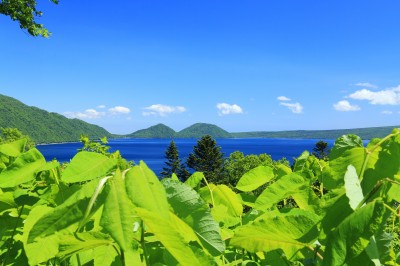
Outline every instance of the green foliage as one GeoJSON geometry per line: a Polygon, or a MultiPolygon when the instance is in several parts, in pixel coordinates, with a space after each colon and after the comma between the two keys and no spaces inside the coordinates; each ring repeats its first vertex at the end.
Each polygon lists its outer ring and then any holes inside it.
{"type": "Polygon", "coordinates": [[[104,129],[98,126],[90,124],[78,119],[69,119],[57,113],[51,113],[35,107],[28,106],[13,98],[5,96],[0,94],[0,128],[18,128],[21,132],[30,136],[32,140],[38,143],[48,143],[72,141],[77,141],[83,133],[92,139],[98,139],[105,136],[111,138],[111,134],[104,129]]]}
{"type": "Polygon", "coordinates": [[[213,138],[231,138],[232,136],[230,133],[215,125],[203,123],[196,123],[176,133],[175,136],[177,138],[200,138],[205,135],[209,135],[213,138]]]}
{"type": "Polygon", "coordinates": [[[400,127],[400,126],[386,126],[384,127],[378,127],[360,128],[348,129],[326,130],[304,130],[282,131],[270,132],[266,131],[250,132],[245,132],[231,133],[232,137],[239,138],[286,138],[309,139],[336,139],[344,135],[351,135],[349,134],[357,135],[362,138],[365,139],[382,138],[391,133],[392,129],[395,127],[400,127]]]}
{"type": "Polygon", "coordinates": [[[237,189],[244,191],[238,194],[226,184],[218,184],[204,174],[196,171],[184,184],[174,175],[161,181],[143,162],[133,167],[123,168],[107,149],[102,143],[88,143],[64,170],[57,161],[46,162],[36,149],[25,150],[25,139],[0,144],[0,265],[351,265],[396,265],[400,256],[398,246],[400,174],[400,131],[396,129],[385,138],[372,140],[365,148],[357,135],[343,136],[337,140],[328,161],[321,160],[306,152],[297,158],[293,170],[282,164],[258,165],[238,178],[237,189]],[[257,198],[252,194],[255,190],[263,190],[257,198]],[[328,184],[329,190],[322,189],[328,184]]]}
{"type": "MultiPolygon", "coordinates": [[[[35,36],[49,37],[51,34],[43,25],[36,22],[36,20],[42,16],[42,12],[36,9],[36,0],[0,0],[0,14],[8,16],[14,21],[18,21],[21,29],[27,30],[30,35],[35,36]]],[[[58,4],[58,0],[51,0],[52,3],[58,4]]]]}
{"type": "Polygon", "coordinates": [[[163,167],[163,171],[161,173],[161,177],[168,178],[172,176],[172,174],[176,174],[176,175],[180,180],[184,181],[188,178],[190,174],[182,163],[179,157],[179,153],[176,146],[174,141],[172,140],[169,145],[165,153],[165,157],[167,161],[165,161],[166,167],[163,167]]]}
{"type": "Polygon", "coordinates": [[[328,159],[329,152],[328,147],[328,143],[324,141],[318,141],[313,149],[313,155],[319,159],[326,160],[328,159]]]}
{"type": "Polygon", "coordinates": [[[139,130],[127,135],[127,137],[134,138],[174,138],[174,137],[176,133],[173,129],[163,124],[158,124],[148,128],[139,130]]]}
{"type": "Polygon", "coordinates": [[[216,183],[221,183],[224,181],[220,178],[222,173],[224,164],[223,155],[220,148],[217,144],[215,140],[209,135],[205,135],[198,140],[196,145],[193,149],[193,153],[189,154],[189,156],[186,163],[188,167],[203,173],[205,177],[209,182],[216,183]]]}

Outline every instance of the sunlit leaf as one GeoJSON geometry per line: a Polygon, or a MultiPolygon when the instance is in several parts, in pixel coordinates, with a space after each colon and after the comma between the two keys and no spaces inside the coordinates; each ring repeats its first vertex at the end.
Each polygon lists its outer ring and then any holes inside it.
{"type": "Polygon", "coordinates": [[[268,166],[264,166],[262,165],[252,169],[243,175],[239,180],[236,186],[237,189],[243,191],[247,192],[252,191],[263,185],[268,182],[272,179],[274,178],[274,173],[272,168],[268,166]]]}
{"type": "Polygon", "coordinates": [[[13,163],[8,167],[0,173],[0,188],[4,188],[13,187],[25,183],[34,179],[38,168],[44,165],[46,162],[42,154],[35,148],[33,148],[17,157],[13,163]]]}
{"type": "Polygon", "coordinates": [[[142,160],[140,164],[135,166],[126,173],[125,178],[125,185],[128,197],[134,205],[148,210],[156,213],[165,219],[168,219],[169,215],[169,208],[167,199],[166,194],[164,188],[160,182],[157,177],[147,166],[142,160]]]}
{"type": "Polygon", "coordinates": [[[117,164],[117,160],[98,153],[93,152],[81,151],[75,155],[68,166],[64,171],[62,175],[62,180],[65,182],[70,183],[88,181],[99,177],[103,177],[110,173],[115,168],[117,164]]]}

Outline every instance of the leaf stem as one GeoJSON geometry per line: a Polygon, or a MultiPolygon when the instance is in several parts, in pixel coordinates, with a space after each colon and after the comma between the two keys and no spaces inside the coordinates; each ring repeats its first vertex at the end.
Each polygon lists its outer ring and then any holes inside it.
{"type": "Polygon", "coordinates": [[[90,215],[92,209],[94,205],[96,200],[105,184],[108,179],[112,177],[113,176],[107,176],[103,178],[102,178],[97,186],[95,191],[90,200],[87,208],[86,209],[84,216],[79,225],[76,231],[77,232],[79,232],[86,223],[90,215]]]}
{"type": "Polygon", "coordinates": [[[203,176],[204,182],[205,180],[206,185],[208,188],[210,192],[211,199],[213,207],[215,206],[215,204],[213,194],[208,182],[207,181],[205,177],[206,176],[203,176]]]}
{"type": "Polygon", "coordinates": [[[142,246],[144,259],[145,259],[146,265],[150,265],[150,264],[148,260],[147,254],[147,250],[145,245],[144,234],[144,223],[145,222],[141,221],[141,241],[140,241],[142,246]]]}

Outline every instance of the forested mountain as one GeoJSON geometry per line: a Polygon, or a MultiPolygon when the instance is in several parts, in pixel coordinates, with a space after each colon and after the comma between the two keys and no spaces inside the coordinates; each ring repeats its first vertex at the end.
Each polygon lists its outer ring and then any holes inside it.
{"type": "Polygon", "coordinates": [[[400,126],[386,126],[384,127],[376,127],[362,128],[348,129],[326,130],[304,130],[282,131],[268,131],[250,132],[246,132],[230,133],[236,138],[297,138],[320,139],[336,139],[343,135],[348,134],[355,134],[361,137],[362,139],[381,138],[387,135],[395,128],[399,128],[400,126]]]}
{"type": "Polygon", "coordinates": [[[136,132],[126,135],[125,137],[132,138],[172,138],[175,136],[176,132],[171,128],[163,124],[158,124],[145,129],[144,129],[136,131],[136,132]]]}
{"type": "Polygon", "coordinates": [[[228,138],[232,137],[230,133],[217,126],[212,124],[200,123],[196,123],[178,132],[176,132],[171,128],[163,124],[158,124],[145,129],[139,130],[123,137],[134,138],[193,138],[199,138],[205,135],[210,135],[214,138],[228,138]]]}
{"type": "Polygon", "coordinates": [[[82,133],[93,139],[97,139],[106,136],[111,138],[111,134],[108,131],[101,127],[96,125],[90,124],[78,119],[70,119],[57,113],[53,113],[34,107],[29,106],[11,97],[5,96],[0,94],[0,128],[17,128],[25,134],[30,136],[35,142],[40,143],[74,141],[78,141],[82,133]]]}
{"type": "Polygon", "coordinates": [[[200,123],[196,123],[178,132],[177,131],[176,137],[179,138],[199,138],[205,135],[209,135],[213,137],[214,138],[231,138],[232,136],[230,133],[221,128],[217,126],[212,124],[200,123]]]}

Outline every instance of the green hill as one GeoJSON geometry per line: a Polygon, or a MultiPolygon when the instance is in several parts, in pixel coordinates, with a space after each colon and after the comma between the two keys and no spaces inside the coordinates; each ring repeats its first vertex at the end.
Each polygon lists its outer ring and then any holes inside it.
{"type": "Polygon", "coordinates": [[[175,136],[176,132],[171,128],[163,124],[158,124],[145,129],[139,130],[135,132],[125,136],[125,137],[132,138],[172,138],[175,136]]]}
{"type": "Polygon", "coordinates": [[[214,138],[231,138],[232,136],[230,133],[217,126],[212,124],[201,123],[197,123],[195,124],[190,126],[178,132],[175,136],[178,138],[200,138],[205,135],[210,135],[214,138]]]}
{"type": "Polygon", "coordinates": [[[380,138],[384,137],[391,133],[393,129],[400,126],[386,126],[384,127],[379,127],[361,128],[349,129],[327,130],[308,130],[286,131],[278,131],[270,132],[266,131],[254,132],[246,132],[230,133],[236,138],[297,138],[320,139],[335,139],[343,135],[348,134],[355,134],[359,136],[363,139],[380,138]]]}
{"type": "Polygon", "coordinates": [[[0,128],[17,128],[25,134],[29,135],[35,142],[40,143],[60,142],[71,141],[78,141],[81,134],[85,134],[94,139],[100,138],[106,136],[111,138],[111,134],[103,128],[96,125],[90,124],[78,119],[69,119],[59,114],[45,111],[36,107],[28,106],[13,98],[6,96],[0,94],[0,128]]]}

